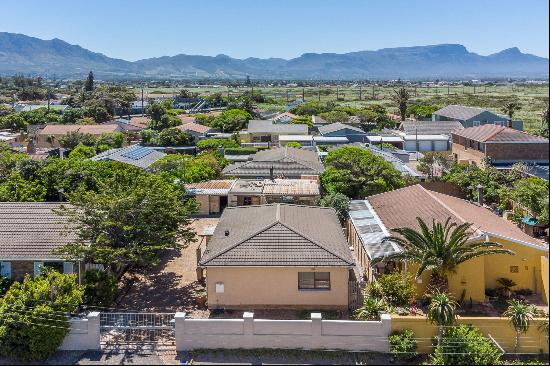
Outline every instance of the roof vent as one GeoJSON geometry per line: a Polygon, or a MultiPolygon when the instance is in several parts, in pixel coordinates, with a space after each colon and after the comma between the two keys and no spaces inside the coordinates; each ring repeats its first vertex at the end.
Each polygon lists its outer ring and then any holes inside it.
{"type": "Polygon", "coordinates": [[[229,230],[225,230],[225,236],[229,236],[230,232],[229,230]]]}

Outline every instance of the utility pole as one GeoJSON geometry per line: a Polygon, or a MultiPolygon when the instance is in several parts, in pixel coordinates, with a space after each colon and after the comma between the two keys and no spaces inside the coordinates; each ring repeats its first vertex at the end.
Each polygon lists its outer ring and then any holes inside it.
{"type": "Polygon", "coordinates": [[[47,104],[47,108],[49,114],[50,111],[50,102],[51,92],[49,88],[47,90],[48,97],[47,104]]]}
{"type": "Polygon", "coordinates": [[[337,102],[339,99],[339,89],[338,86],[336,89],[337,93],[336,98],[337,102]]]}
{"type": "Polygon", "coordinates": [[[417,88],[416,84],[414,89],[415,97],[417,97],[417,88]]]}
{"type": "Polygon", "coordinates": [[[448,83],[447,90],[447,95],[451,94],[450,93],[450,86],[448,83]]]}
{"type": "Polygon", "coordinates": [[[286,101],[288,104],[289,100],[289,97],[288,86],[286,89],[286,101]]]}
{"type": "Polygon", "coordinates": [[[476,87],[474,83],[473,88],[474,88],[473,91],[474,95],[476,92],[476,87]]]}
{"type": "Polygon", "coordinates": [[[375,88],[373,84],[372,89],[372,98],[375,99],[375,88]]]}
{"type": "Polygon", "coordinates": [[[360,84],[359,86],[359,99],[361,102],[362,98],[362,88],[360,84]]]}
{"type": "Polygon", "coordinates": [[[230,87],[228,84],[227,93],[227,97],[229,100],[230,94],[230,87]]]}
{"type": "Polygon", "coordinates": [[[318,90],[318,101],[322,100],[321,99],[321,93],[319,88],[318,90]]]}
{"type": "Polygon", "coordinates": [[[141,92],[141,114],[143,118],[144,115],[144,89],[142,85],[141,92]]]}
{"type": "Polygon", "coordinates": [[[303,87],[302,90],[302,101],[305,102],[305,87],[303,87]]]}

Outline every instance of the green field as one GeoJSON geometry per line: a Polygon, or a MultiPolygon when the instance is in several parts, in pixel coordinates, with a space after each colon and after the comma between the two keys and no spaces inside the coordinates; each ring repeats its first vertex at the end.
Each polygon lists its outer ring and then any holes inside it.
{"type": "MultiPolygon", "coordinates": [[[[549,85],[509,84],[507,85],[453,86],[407,87],[411,94],[411,103],[433,104],[442,107],[449,104],[459,104],[486,108],[497,113],[502,113],[501,108],[504,103],[511,100],[518,100],[523,108],[514,115],[514,119],[524,120],[526,130],[536,130],[540,128],[540,114],[548,102],[549,98],[549,85]]],[[[397,113],[397,108],[390,98],[395,86],[350,86],[293,87],[263,86],[254,88],[255,93],[260,90],[264,96],[272,99],[272,103],[259,104],[260,108],[271,111],[283,111],[286,103],[305,97],[305,100],[337,101],[344,105],[359,107],[371,104],[380,104],[386,107],[391,113],[397,113]]],[[[237,96],[252,88],[248,86],[236,87],[207,87],[202,86],[198,87],[164,88],[150,88],[145,91],[151,96],[158,92],[172,94],[183,88],[203,94],[207,94],[219,92],[224,95],[237,96]]]]}

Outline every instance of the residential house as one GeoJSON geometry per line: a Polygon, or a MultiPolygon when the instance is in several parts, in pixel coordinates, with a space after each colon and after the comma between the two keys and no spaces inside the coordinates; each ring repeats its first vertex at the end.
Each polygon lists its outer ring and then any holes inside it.
{"type": "Polygon", "coordinates": [[[403,141],[403,150],[410,151],[426,152],[437,151],[441,152],[445,151],[449,151],[451,149],[450,138],[448,135],[419,135],[414,134],[410,135],[402,135],[403,141]]]}
{"type": "Polygon", "coordinates": [[[339,137],[316,135],[279,135],[279,146],[286,146],[290,142],[295,142],[300,143],[301,146],[305,146],[328,145],[345,144],[349,143],[348,138],[344,137],[339,137]]]}
{"type": "Polygon", "coordinates": [[[319,132],[321,136],[328,137],[343,137],[347,138],[351,142],[365,142],[366,138],[366,133],[361,128],[346,124],[338,122],[319,127],[319,132]]]}
{"type": "Polygon", "coordinates": [[[276,124],[271,120],[249,120],[247,132],[249,141],[252,142],[265,142],[278,143],[280,135],[308,135],[308,126],[305,124],[276,124]]]}
{"type": "Polygon", "coordinates": [[[80,264],[67,261],[55,251],[77,240],[77,235],[67,217],[63,216],[56,212],[63,204],[57,203],[35,202],[0,202],[0,258],[1,276],[21,282],[26,275],[37,276],[44,267],[54,268],[62,273],[75,273],[80,277],[80,273],[83,268],[80,264]]]}
{"type": "Polygon", "coordinates": [[[223,169],[222,175],[226,177],[233,177],[247,179],[267,179],[276,178],[299,179],[303,176],[317,176],[321,174],[324,168],[316,152],[288,147],[282,147],[256,152],[250,161],[235,163],[229,165],[223,169]]]}
{"type": "Polygon", "coordinates": [[[497,114],[483,108],[471,107],[459,105],[450,105],[440,109],[432,114],[432,121],[459,121],[465,128],[478,126],[488,124],[493,124],[510,127],[519,130],[523,130],[523,121],[511,121],[508,116],[497,114]]]}
{"type": "Polygon", "coordinates": [[[297,117],[297,116],[289,112],[284,112],[275,115],[270,118],[274,123],[282,124],[286,124],[288,123],[297,117]]]}
{"type": "Polygon", "coordinates": [[[55,148],[60,146],[60,141],[66,134],[77,132],[84,134],[89,134],[98,137],[105,133],[123,132],[123,129],[118,124],[113,123],[111,124],[79,125],[77,124],[50,124],[36,130],[34,134],[35,142],[35,146],[38,148],[55,148]]]}
{"type": "Polygon", "coordinates": [[[176,127],[183,132],[185,132],[191,134],[195,139],[197,141],[205,138],[206,134],[213,130],[212,129],[212,128],[208,126],[202,125],[195,122],[189,122],[183,124],[179,126],[176,127]]]}
{"type": "Polygon", "coordinates": [[[317,207],[283,204],[269,204],[259,206],[229,207],[224,211],[199,263],[200,267],[206,269],[208,308],[213,309],[221,308],[230,309],[287,308],[348,309],[348,282],[354,279],[354,262],[334,209],[317,207]]]}
{"type": "Polygon", "coordinates": [[[16,133],[12,132],[9,130],[0,130],[0,142],[6,143],[9,147],[14,148],[19,148],[23,147],[23,142],[24,144],[25,139],[24,135],[20,133],[16,133]]]}
{"type": "Polygon", "coordinates": [[[371,145],[388,144],[392,145],[399,149],[404,149],[404,139],[396,134],[386,133],[384,134],[367,134],[366,138],[366,142],[371,145]]]}
{"type": "Polygon", "coordinates": [[[153,164],[165,156],[165,153],[150,147],[145,147],[138,145],[133,145],[121,148],[110,149],[99,154],[90,159],[94,161],[117,161],[122,163],[129,164],[144,169],[148,169],[153,164]]]}
{"type": "MultiPolygon", "coordinates": [[[[485,301],[485,289],[498,287],[498,278],[510,278],[518,285],[514,289],[528,289],[541,296],[547,301],[548,278],[542,274],[541,269],[548,267],[548,244],[531,237],[511,222],[496,215],[484,207],[462,199],[431,191],[417,184],[412,186],[372,196],[365,200],[352,202],[350,206],[350,219],[348,223],[348,240],[358,258],[364,277],[371,282],[379,274],[390,272],[396,268],[414,273],[415,265],[411,263],[383,263],[373,266],[370,261],[403,250],[397,244],[381,240],[391,234],[393,228],[408,227],[419,230],[417,216],[431,225],[433,219],[444,223],[449,217],[456,224],[472,223],[471,242],[486,241],[496,242],[513,251],[516,255],[497,254],[473,259],[459,265],[455,273],[449,276],[449,290],[454,296],[481,302],[485,301]]],[[[423,295],[430,278],[430,271],[426,271],[417,281],[418,296],[423,295]]]]}
{"type": "Polygon", "coordinates": [[[219,214],[227,207],[255,205],[273,203],[290,203],[306,205],[314,205],[316,198],[320,196],[319,183],[317,179],[302,179],[269,179],[257,180],[249,179],[245,180],[241,179],[237,180],[215,180],[204,182],[186,184],[186,194],[194,197],[199,204],[198,215],[215,215],[219,214]]]}
{"type": "Polygon", "coordinates": [[[402,121],[398,129],[402,133],[405,135],[443,135],[450,136],[453,131],[464,129],[463,125],[458,121],[424,121],[415,120],[411,121],[402,121]]]}
{"type": "Polygon", "coordinates": [[[533,135],[507,127],[492,125],[485,125],[456,131],[452,133],[452,142],[453,140],[452,152],[456,162],[460,163],[473,164],[480,166],[486,161],[497,167],[506,168],[510,168],[513,164],[518,162],[530,164],[535,164],[547,167],[549,162],[549,140],[542,137],[533,135]]]}

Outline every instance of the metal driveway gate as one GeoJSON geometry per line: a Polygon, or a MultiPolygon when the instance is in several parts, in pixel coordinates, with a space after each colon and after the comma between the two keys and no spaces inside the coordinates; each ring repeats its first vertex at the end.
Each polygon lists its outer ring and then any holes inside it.
{"type": "Polygon", "coordinates": [[[103,349],[130,349],[148,351],[155,351],[161,349],[175,349],[175,336],[174,332],[175,322],[175,313],[111,313],[108,312],[100,314],[100,322],[101,344],[103,349]]]}

